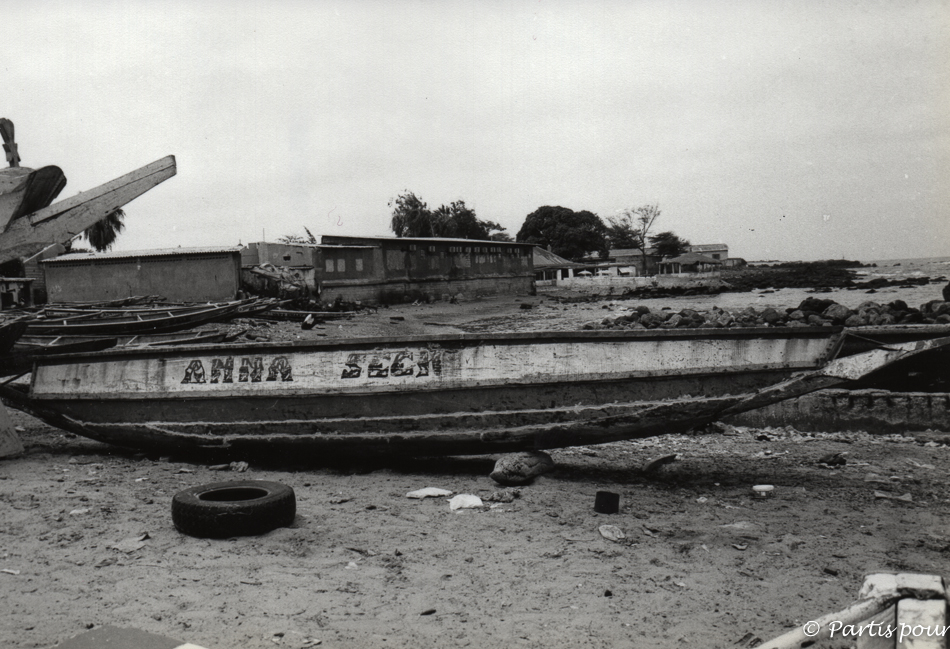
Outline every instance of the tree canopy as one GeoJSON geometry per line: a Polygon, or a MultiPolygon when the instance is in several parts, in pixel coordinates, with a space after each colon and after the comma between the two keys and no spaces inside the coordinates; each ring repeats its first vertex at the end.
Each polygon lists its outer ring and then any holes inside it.
{"type": "Polygon", "coordinates": [[[390,227],[397,237],[433,237],[489,240],[506,240],[499,237],[507,237],[504,227],[492,221],[478,219],[474,210],[468,206],[461,200],[430,210],[425,202],[411,192],[406,192],[389,201],[389,206],[393,209],[390,227]]]}
{"type": "Polygon", "coordinates": [[[84,231],[84,236],[97,252],[102,252],[107,251],[115,242],[118,236],[124,229],[124,225],[125,213],[120,207],[84,231]]]}
{"type": "Polygon", "coordinates": [[[656,253],[663,257],[677,257],[689,251],[690,241],[681,238],[671,231],[665,231],[650,237],[650,243],[656,249],[656,253]]]}
{"type": "MultiPolygon", "coordinates": [[[[645,252],[648,233],[654,222],[662,214],[657,204],[649,204],[634,208],[628,208],[622,211],[618,218],[608,217],[611,226],[611,234],[617,238],[611,240],[611,244],[617,247],[630,247],[637,248],[645,252]],[[619,245],[620,241],[629,245],[619,245]]],[[[642,257],[642,266],[641,271],[646,274],[646,257],[645,253],[642,257]]]]}
{"type": "Polygon", "coordinates": [[[317,244],[318,240],[311,232],[308,228],[304,227],[307,236],[305,237],[297,234],[285,235],[277,238],[277,242],[288,244],[317,244]]]}
{"type": "Polygon", "coordinates": [[[641,243],[633,224],[628,216],[623,215],[619,217],[608,217],[607,234],[610,247],[620,249],[641,248],[641,243]]]}
{"type": "Polygon", "coordinates": [[[516,238],[518,242],[538,244],[556,254],[569,259],[579,259],[590,253],[595,252],[605,257],[608,251],[607,228],[601,219],[595,214],[586,210],[578,212],[559,206],[543,206],[528,215],[516,238]]]}

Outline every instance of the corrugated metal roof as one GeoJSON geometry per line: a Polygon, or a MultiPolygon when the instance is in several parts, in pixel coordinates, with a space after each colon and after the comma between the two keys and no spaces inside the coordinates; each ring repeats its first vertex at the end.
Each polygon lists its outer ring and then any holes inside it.
{"type": "Polygon", "coordinates": [[[173,248],[131,251],[89,252],[71,253],[39,262],[45,264],[63,262],[72,262],[88,260],[119,259],[131,259],[145,257],[180,256],[228,253],[240,253],[242,247],[217,247],[173,248]]]}
{"type": "Polygon", "coordinates": [[[540,247],[536,246],[533,251],[533,265],[535,269],[556,268],[569,268],[584,267],[585,265],[572,262],[540,247]]]}
{"type": "Polygon", "coordinates": [[[458,244],[479,245],[487,244],[492,245],[516,245],[520,246],[533,245],[525,242],[510,242],[486,240],[451,238],[433,237],[371,237],[355,236],[333,235],[321,235],[321,245],[335,245],[330,243],[324,243],[325,240],[342,239],[360,239],[370,241],[403,242],[438,242],[458,244]]]}
{"type": "Polygon", "coordinates": [[[683,255],[670,259],[665,260],[660,263],[668,263],[691,264],[695,263],[716,264],[722,264],[722,261],[718,260],[693,252],[690,252],[683,255]]]}
{"type": "MultiPolygon", "coordinates": [[[[642,251],[638,248],[629,248],[625,249],[611,249],[607,252],[610,257],[627,256],[642,256],[642,251]]],[[[647,255],[656,255],[656,247],[647,247],[647,255]]]]}

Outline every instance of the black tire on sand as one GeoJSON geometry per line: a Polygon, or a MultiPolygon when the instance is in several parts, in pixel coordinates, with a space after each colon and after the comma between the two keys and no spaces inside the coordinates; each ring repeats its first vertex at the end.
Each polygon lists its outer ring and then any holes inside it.
{"type": "Polygon", "coordinates": [[[224,538],[259,535],[292,524],[296,511],[295,495],[292,488],[279,482],[247,480],[205,484],[181,491],[172,498],[172,517],[175,527],[181,532],[190,536],[205,538],[224,538]]]}

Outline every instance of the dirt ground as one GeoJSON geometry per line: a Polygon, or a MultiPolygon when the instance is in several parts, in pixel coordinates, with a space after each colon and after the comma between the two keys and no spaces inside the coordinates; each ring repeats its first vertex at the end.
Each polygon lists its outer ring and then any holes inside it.
{"type": "MultiPolygon", "coordinates": [[[[405,493],[428,486],[486,498],[502,488],[488,477],[497,456],[454,457],[368,464],[276,466],[249,456],[247,472],[213,470],[199,458],[151,456],[86,440],[13,412],[27,452],[0,463],[0,647],[48,647],[99,625],[135,627],[215,649],[293,647],[546,647],[749,647],[853,602],[865,575],[879,570],[950,574],[950,482],[946,469],[950,451],[939,434],[880,437],[861,432],[804,434],[791,430],[720,427],[697,434],[551,451],[557,469],[520,488],[520,498],[478,509],[451,511],[446,498],[408,499],[405,493]],[[179,534],[171,524],[170,503],[175,492],[196,485],[230,479],[278,480],[294,488],[298,504],[294,525],[260,536],[208,541],[179,534]],[[595,493],[601,489],[620,494],[620,513],[609,515],[594,512],[595,493]],[[647,461],[673,453],[678,459],[651,473],[642,470],[647,461]],[[606,539],[598,528],[613,524],[626,535],[618,542],[606,539]],[[761,483],[776,486],[771,498],[756,498],[751,488],[761,483]],[[837,453],[846,462],[832,467],[818,460],[837,453]]],[[[576,328],[578,323],[604,316],[602,303],[562,304],[543,296],[397,307],[321,324],[307,333],[292,323],[243,322],[233,325],[275,338],[576,328]]],[[[854,641],[836,640],[818,646],[851,647],[854,641]]]]}

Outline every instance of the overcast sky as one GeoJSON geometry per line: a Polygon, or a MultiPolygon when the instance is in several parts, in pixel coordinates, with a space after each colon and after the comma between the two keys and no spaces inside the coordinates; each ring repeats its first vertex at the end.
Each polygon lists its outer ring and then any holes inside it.
{"type": "Polygon", "coordinates": [[[662,211],[654,231],[671,230],[694,243],[728,243],[731,255],[754,259],[855,258],[865,260],[950,255],[950,2],[734,0],[578,1],[227,1],[149,2],[5,2],[0,58],[4,88],[0,114],[14,121],[23,166],[59,165],[69,179],[61,199],[91,188],[168,154],[176,155],[179,174],[126,206],[127,228],[114,249],[231,245],[294,233],[391,236],[389,200],[407,189],[433,207],[459,199],[516,235],[528,213],[543,205],[558,205],[610,217],[624,209],[657,202],[662,211]]]}

